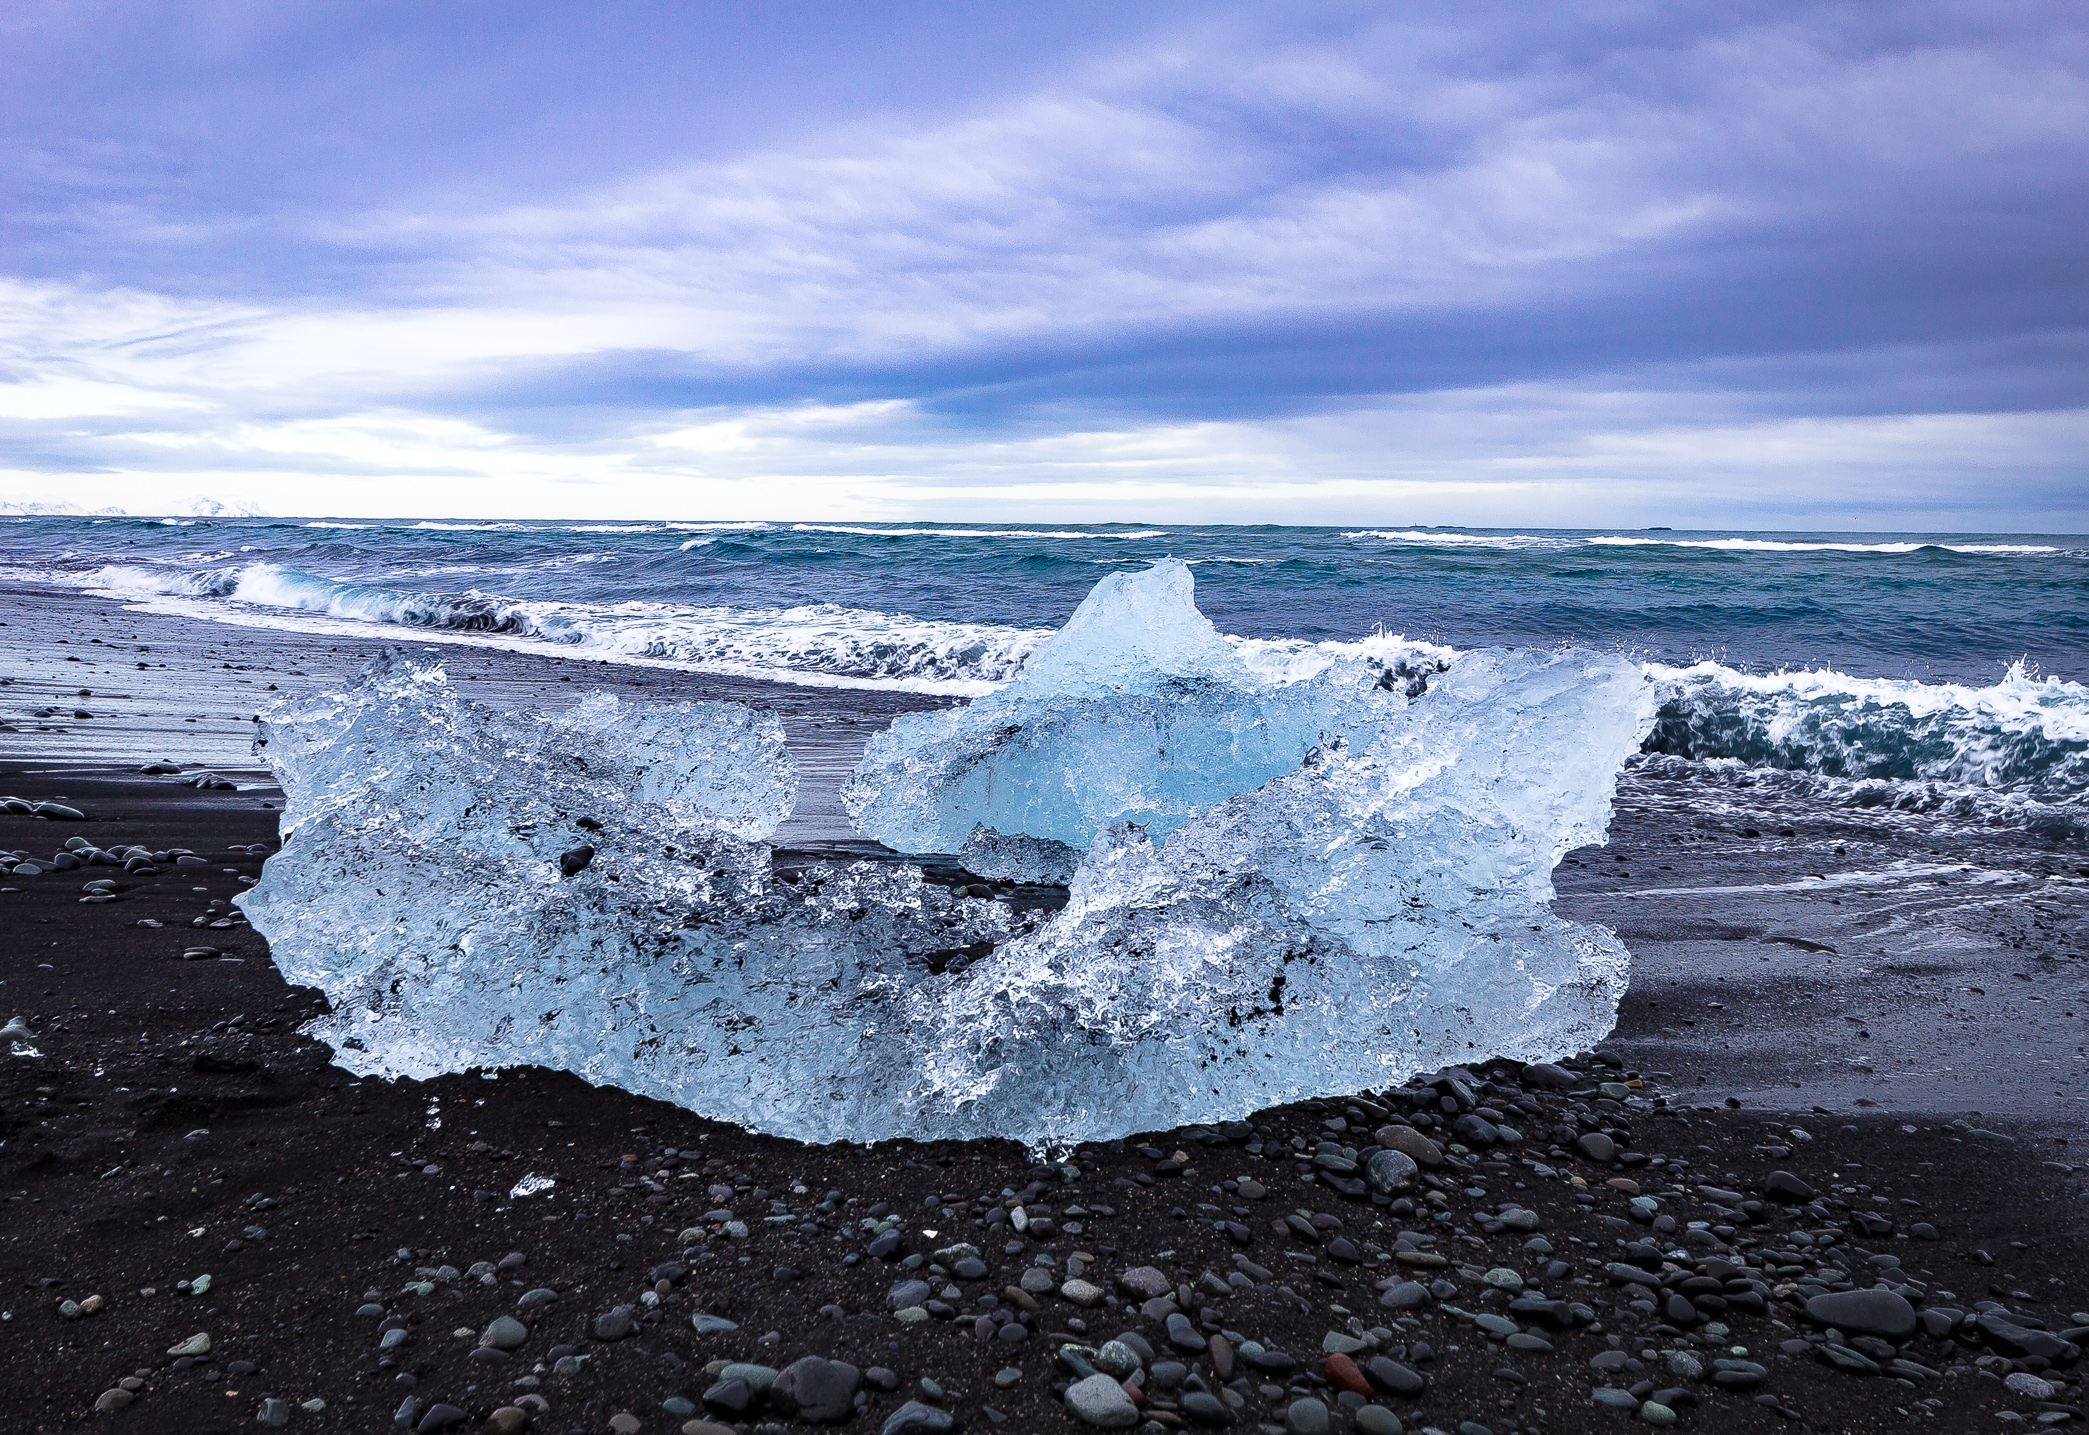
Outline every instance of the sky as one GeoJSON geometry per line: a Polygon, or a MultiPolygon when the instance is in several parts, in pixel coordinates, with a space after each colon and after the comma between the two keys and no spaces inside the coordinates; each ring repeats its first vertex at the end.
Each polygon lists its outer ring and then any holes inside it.
{"type": "Polygon", "coordinates": [[[2069,3],[1844,5],[1566,3],[1369,5],[804,3],[73,3],[0,10],[0,500],[177,513],[205,499],[286,515],[1527,524],[2085,532],[2089,518],[2089,9],[2069,3]]]}

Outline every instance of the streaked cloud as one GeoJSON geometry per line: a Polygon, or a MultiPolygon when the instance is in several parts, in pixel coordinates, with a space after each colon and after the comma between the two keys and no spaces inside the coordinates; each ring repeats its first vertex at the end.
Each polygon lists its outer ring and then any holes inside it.
{"type": "MultiPolygon", "coordinates": [[[[84,158],[62,115],[39,117],[11,168],[15,276],[0,281],[0,484],[10,496],[86,480],[135,509],[169,486],[330,513],[955,516],[1279,518],[1309,512],[1338,521],[1807,522],[2089,527],[2084,466],[2089,278],[2079,263],[2089,104],[2079,12],[1938,5],[1899,10],[1707,7],[1625,19],[1547,10],[1155,11],[1149,24],[1055,35],[996,84],[953,11],[946,96],[846,94],[693,135],[664,91],[623,117],[614,164],[441,123],[385,183],[328,161],[279,191],[219,153],[256,123],[189,116],[197,158],[118,132],[84,158]],[[249,184],[197,195],[171,183],[183,163],[249,184]],[[528,192],[467,172],[505,163],[540,179],[528,192]]],[[[233,76],[281,64],[283,14],[228,5],[212,64],[233,76]]],[[[330,76],[411,108],[439,68],[348,48],[330,76]]],[[[498,76],[549,64],[558,25],[524,11],[498,76]]],[[[287,127],[334,132],[253,73],[287,127]]],[[[20,64],[83,42],[29,27],[20,64]]],[[[752,64],[805,65],[740,35],[752,64]]],[[[932,46],[893,70],[938,75],[932,46]]]]}

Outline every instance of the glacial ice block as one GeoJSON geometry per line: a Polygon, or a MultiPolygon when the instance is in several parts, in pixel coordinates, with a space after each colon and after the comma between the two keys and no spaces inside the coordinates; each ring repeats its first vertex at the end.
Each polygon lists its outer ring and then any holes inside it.
{"type": "Polygon", "coordinates": [[[728,705],[650,707],[594,698],[551,720],[496,714],[458,698],[435,669],[393,659],[348,692],[290,706],[264,724],[264,749],[285,780],[287,842],[241,902],[288,978],[324,989],[333,1009],[307,1026],[349,1071],[392,1078],[534,1063],[754,1128],[808,1141],[1009,1137],[1038,1149],[1247,1114],[1271,1103],[1386,1083],[1457,1060],[1553,1058],[1591,1044],[1611,1029],[1628,957],[1612,933],[1552,916],[1550,874],[1561,853],[1603,835],[1616,771],[1652,721],[1652,692],[1634,664],[1586,653],[1468,652],[1416,702],[1397,704],[1365,743],[1322,742],[1294,769],[1188,816],[1162,843],[1130,823],[1105,826],[1079,861],[1067,907],[1051,915],[950,893],[909,863],[818,864],[779,880],[760,839],[788,808],[792,774],[776,720],[728,705]]]}
{"type": "Polygon", "coordinates": [[[1304,682],[1283,686],[1258,677],[1194,605],[1191,569],[1170,558],[1145,571],[1105,576],[1060,630],[1031,654],[1013,682],[963,707],[903,716],[873,738],[843,790],[844,804],[861,831],[905,853],[963,853],[969,866],[987,875],[1063,879],[1073,860],[1112,822],[1133,821],[1160,839],[1200,810],[1293,770],[1323,736],[1353,736],[1403,705],[1403,695],[1379,686],[1379,674],[1358,663],[1341,664],[1304,682]]]}

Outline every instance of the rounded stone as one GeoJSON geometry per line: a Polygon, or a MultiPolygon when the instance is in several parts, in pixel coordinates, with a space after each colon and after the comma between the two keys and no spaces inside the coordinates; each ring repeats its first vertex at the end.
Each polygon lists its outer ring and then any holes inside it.
{"type": "Polygon", "coordinates": [[[782,1368],[769,1391],[769,1401],[780,1413],[814,1423],[841,1423],[854,1414],[853,1399],[861,1383],[860,1368],[845,1362],[807,1356],[782,1368]]]}
{"type": "Polygon", "coordinates": [[[523,1323],[513,1317],[502,1315],[489,1323],[480,1336],[482,1345],[505,1351],[519,1349],[528,1340],[529,1330],[523,1323]]]}
{"type": "Polygon", "coordinates": [[[1911,1339],[1917,1327],[1917,1315],[1911,1303],[1896,1292],[1880,1288],[1817,1295],[1808,1300],[1805,1308],[1808,1319],[1818,1325],[1838,1329],[1850,1335],[1869,1335],[1896,1342],[1911,1339]]]}
{"type": "Polygon", "coordinates": [[[1373,1135],[1380,1148],[1397,1150],[1408,1156],[1424,1168],[1431,1169],[1441,1168],[1443,1161],[1442,1151],[1436,1142],[1411,1126],[1396,1124],[1389,1124],[1379,1128],[1373,1135]]]}
{"type": "Polygon", "coordinates": [[[1120,1384],[1110,1375],[1098,1373],[1075,1382],[1068,1387],[1064,1398],[1067,1409],[1082,1423],[1099,1428],[1112,1429],[1128,1428],[1140,1422],[1138,1408],[1120,1384]]]}
{"type": "Polygon", "coordinates": [[[2025,1372],[2013,1372],[2003,1380],[2004,1387],[2017,1395],[2036,1401],[2051,1401],[2055,1395],[2055,1386],[2036,1375],[2025,1372]]]}
{"type": "Polygon", "coordinates": [[[1330,1416],[1327,1406],[1317,1398],[1306,1397],[1291,1401],[1285,1412],[1285,1429],[1289,1435],[1327,1435],[1330,1430],[1330,1416]]]}
{"type": "Polygon", "coordinates": [[[528,1428],[531,1418],[529,1410],[517,1406],[509,1405],[496,1408],[490,1413],[481,1427],[481,1435],[519,1435],[528,1428]]]}
{"type": "Polygon", "coordinates": [[[1117,1283],[1121,1290],[1142,1300],[1157,1298],[1171,1294],[1174,1285],[1164,1273],[1151,1266],[1141,1266],[1128,1269],[1118,1274],[1117,1283]]]}
{"type": "Polygon", "coordinates": [[[1404,1428],[1398,1417],[1384,1406],[1366,1405],[1355,1411],[1352,1427],[1364,1435],[1404,1435],[1404,1428]]]}
{"type": "Polygon", "coordinates": [[[1391,1148],[1382,1148],[1371,1156],[1365,1169],[1366,1178],[1371,1187],[1382,1194],[1390,1195],[1411,1189],[1419,1173],[1419,1163],[1409,1152],[1391,1148]]]}
{"type": "Polygon", "coordinates": [[[1614,1139],[1600,1132],[1585,1132],[1574,1143],[1577,1150],[1590,1161],[1600,1164],[1608,1164],[1616,1158],[1618,1149],[1614,1139]]]}

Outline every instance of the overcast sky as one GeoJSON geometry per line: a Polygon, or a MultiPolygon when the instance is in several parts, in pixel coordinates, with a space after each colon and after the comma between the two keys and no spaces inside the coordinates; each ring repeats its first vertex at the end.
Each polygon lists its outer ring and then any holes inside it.
{"type": "Polygon", "coordinates": [[[2067,3],[1365,5],[792,3],[75,3],[0,10],[0,498],[167,512],[207,496],[290,514],[1340,522],[2089,530],[2089,8],[2067,3]]]}

